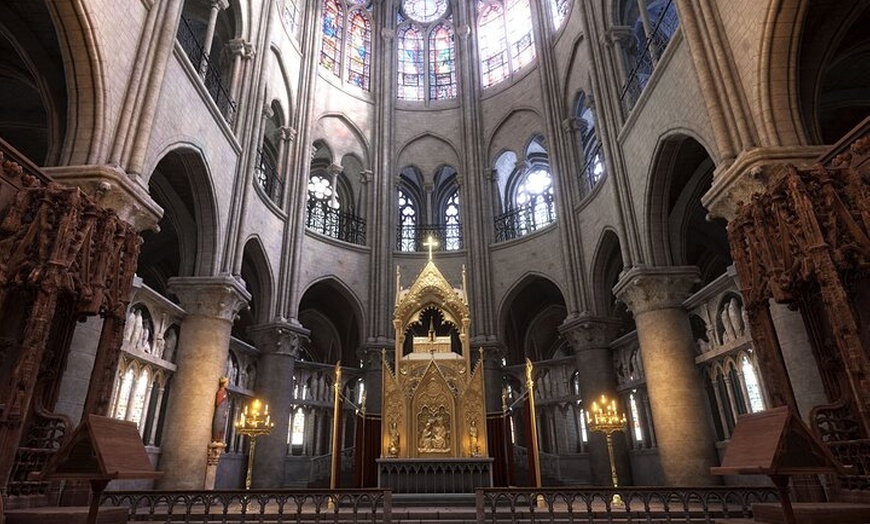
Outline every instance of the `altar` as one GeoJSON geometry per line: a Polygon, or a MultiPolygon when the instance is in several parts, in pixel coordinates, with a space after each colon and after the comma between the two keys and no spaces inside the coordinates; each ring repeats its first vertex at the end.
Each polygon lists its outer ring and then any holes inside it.
{"type": "Polygon", "coordinates": [[[395,360],[391,363],[384,357],[381,455],[378,461],[378,486],[399,493],[471,493],[476,487],[492,487],[492,460],[487,451],[486,420],[482,358],[478,358],[472,368],[469,332],[471,323],[464,267],[461,288],[453,288],[433,262],[430,254],[429,261],[409,288],[403,290],[398,269],[396,276],[397,293],[394,313],[395,341],[395,360]]]}

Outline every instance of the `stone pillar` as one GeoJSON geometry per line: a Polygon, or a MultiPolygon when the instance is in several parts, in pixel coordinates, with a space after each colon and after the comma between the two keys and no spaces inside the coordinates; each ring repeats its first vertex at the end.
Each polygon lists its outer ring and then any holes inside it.
{"type": "Polygon", "coordinates": [[[634,314],[663,473],[667,485],[691,485],[700,486],[718,484],[719,478],[710,476],[709,469],[718,463],[714,445],[714,437],[709,423],[707,399],[694,360],[694,342],[687,312],[683,309],[682,304],[693,285],[699,281],[699,273],[696,267],[661,267],[657,268],[633,268],[623,273],[613,292],[634,314]]]}
{"type": "MultiPolygon", "coordinates": [[[[576,365],[579,374],[580,392],[583,401],[582,410],[589,411],[592,402],[605,395],[610,399],[618,399],[616,388],[616,376],[610,343],[618,336],[620,321],[616,319],[596,317],[585,315],[566,321],[559,329],[560,333],[569,340],[575,353],[576,365]]],[[[599,432],[590,432],[587,423],[588,441],[592,481],[596,485],[611,485],[611,476],[609,458],[605,436],[599,432]]],[[[626,432],[621,438],[618,433],[614,435],[614,457],[620,484],[627,485],[631,483],[631,469],[627,451],[626,432]]],[[[629,410],[628,406],[620,405],[619,409],[623,412],[629,410]]]]}
{"type": "Polygon", "coordinates": [[[208,446],[212,439],[212,422],[215,410],[214,402],[219,380],[225,371],[232,325],[238,311],[248,303],[250,296],[240,278],[225,275],[214,277],[176,277],[169,280],[169,289],[178,296],[187,316],[181,324],[175,372],[169,396],[162,445],[163,454],[158,468],[165,473],[159,488],[174,490],[190,490],[203,489],[207,463],[208,446]]]}
{"type": "MultiPolygon", "coordinates": [[[[375,344],[368,343],[357,350],[357,355],[362,362],[366,395],[365,404],[367,414],[378,414],[382,412],[382,352],[383,346],[375,344]]],[[[388,349],[386,358],[390,359],[390,353],[388,349]]],[[[391,343],[387,347],[394,347],[391,343]]]]}
{"type": "Polygon", "coordinates": [[[271,434],[258,439],[252,474],[252,488],[283,488],[285,459],[287,455],[287,443],[293,393],[292,385],[298,351],[303,339],[308,337],[309,332],[297,323],[285,322],[277,322],[249,328],[249,332],[261,353],[258,369],[256,392],[264,402],[269,404],[274,428],[271,434]]]}
{"type": "Polygon", "coordinates": [[[485,391],[485,409],[486,413],[500,413],[502,410],[502,388],[503,360],[506,355],[506,350],[501,344],[490,342],[484,345],[475,345],[475,347],[483,347],[483,364],[485,391]]]}
{"type": "Polygon", "coordinates": [[[199,74],[205,78],[209,65],[209,59],[214,36],[217,19],[219,12],[229,7],[228,0],[211,0],[210,10],[205,37],[203,44],[203,53],[201,62],[199,65],[199,74]]]}

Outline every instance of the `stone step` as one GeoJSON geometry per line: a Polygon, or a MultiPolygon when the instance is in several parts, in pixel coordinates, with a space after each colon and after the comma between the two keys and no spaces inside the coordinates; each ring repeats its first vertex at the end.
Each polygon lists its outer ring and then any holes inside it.
{"type": "MultiPolygon", "coordinates": [[[[82,506],[71,506],[69,507],[49,507],[20,509],[6,510],[6,524],[86,524],[89,508],[82,506]]],[[[100,508],[96,524],[127,524],[127,508],[119,507],[109,507],[105,506],[100,508]]]]}
{"type": "MultiPolygon", "coordinates": [[[[867,524],[870,520],[870,505],[864,504],[832,502],[828,503],[793,503],[793,508],[797,524],[867,524]]],[[[781,524],[785,523],[780,503],[759,503],[753,505],[753,514],[756,522],[760,522],[772,524],[781,524]]]]}

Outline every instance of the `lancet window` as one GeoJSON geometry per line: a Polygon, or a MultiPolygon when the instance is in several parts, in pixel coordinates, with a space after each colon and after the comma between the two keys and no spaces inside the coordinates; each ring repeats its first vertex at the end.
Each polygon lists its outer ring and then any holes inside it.
{"type": "Polygon", "coordinates": [[[549,166],[548,155],[542,136],[534,136],[526,149],[525,160],[517,162],[516,155],[508,151],[498,157],[494,171],[501,194],[504,212],[495,218],[496,241],[505,241],[525,235],[547,226],[554,222],[556,218],[552,178],[549,166]]]}
{"type": "Polygon", "coordinates": [[[370,90],[372,52],[371,31],[371,22],[367,0],[324,0],[321,23],[322,37],[321,41],[320,64],[338,78],[342,78],[345,82],[367,91],[370,90]]]}
{"type": "Polygon", "coordinates": [[[550,7],[554,30],[559,30],[570,12],[572,4],[572,0],[550,0],[550,7]]]}
{"type": "Polygon", "coordinates": [[[308,183],[306,226],[309,230],[347,242],[364,246],[366,239],[365,221],[355,211],[354,189],[348,175],[355,174],[358,178],[362,173],[361,165],[355,157],[348,155],[342,160],[343,164],[333,164],[331,151],[321,142],[317,142],[308,183]]]}
{"type": "Polygon", "coordinates": [[[450,166],[445,165],[436,170],[431,182],[425,181],[423,175],[418,169],[408,166],[401,171],[397,198],[398,218],[396,248],[400,251],[413,252],[427,249],[424,244],[430,237],[437,242],[436,250],[455,250],[463,248],[459,186],[457,172],[450,166]]]}
{"type": "Polygon", "coordinates": [[[304,0],[284,0],[278,4],[281,14],[281,20],[287,30],[292,37],[298,39],[300,30],[302,25],[302,14],[299,7],[299,3],[304,0]]]}
{"type": "Polygon", "coordinates": [[[631,36],[627,46],[622,46],[625,50],[624,61],[626,68],[626,78],[621,96],[623,110],[626,115],[631,110],[646,86],[658,62],[679,24],[679,20],[674,0],[622,0],[619,25],[630,28],[631,36]]]}
{"type": "Polygon", "coordinates": [[[230,43],[236,38],[236,19],[238,15],[230,5],[219,2],[198,2],[194,0],[185,0],[183,10],[177,33],[177,39],[188,58],[191,65],[201,79],[206,90],[227,122],[231,124],[235,121],[236,105],[231,88],[233,76],[239,61],[245,53],[244,46],[234,46],[230,43]]]}
{"type": "Polygon", "coordinates": [[[481,79],[483,88],[489,88],[507,79],[533,61],[536,55],[533,31],[531,11],[529,0],[479,0],[478,5],[477,35],[481,69],[481,79]]]}
{"type": "Polygon", "coordinates": [[[596,126],[595,115],[588,96],[581,91],[576,98],[571,129],[574,134],[579,159],[582,163],[580,170],[580,189],[582,197],[588,195],[601,181],[606,173],[606,168],[603,151],[596,126]]]}
{"type": "Polygon", "coordinates": [[[457,89],[455,36],[452,17],[447,0],[405,0],[399,10],[397,24],[397,44],[398,60],[397,93],[398,99],[413,101],[456,99],[457,89]]]}

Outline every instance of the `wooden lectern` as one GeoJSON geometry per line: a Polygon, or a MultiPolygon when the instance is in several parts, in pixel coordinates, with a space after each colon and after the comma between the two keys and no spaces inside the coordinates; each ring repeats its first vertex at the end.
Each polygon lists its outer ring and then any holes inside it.
{"type": "Polygon", "coordinates": [[[91,492],[87,523],[96,524],[99,510],[101,495],[110,481],[116,479],[152,479],[161,477],[162,473],[154,470],[149,460],[135,423],[91,414],[86,416],[85,420],[43,469],[42,476],[46,479],[87,480],[91,487],[91,492]]]}
{"type": "Polygon", "coordinates": [[[789,476],[796,475],[824,474],[843,471],[843,467],[825,446],[815,437],[807,426],[785,406],[739,417],[721,465],[710,469],[712,475],[761,474],[768,475],[779,491],[785,523],[792,524],[796,522],[788,491],[789,476]]]}

